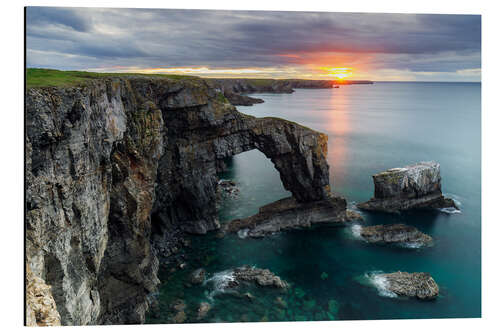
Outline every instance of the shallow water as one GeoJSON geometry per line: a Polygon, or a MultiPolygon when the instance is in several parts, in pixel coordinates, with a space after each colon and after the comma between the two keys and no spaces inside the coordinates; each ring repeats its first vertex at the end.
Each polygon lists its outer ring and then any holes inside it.
{"type": "MultiPolygon", "coordinates": [[[[443,191],[460,203],[461,212],[423,211],[394,215],[378,213],[362,213],[366,220],[360,224],[404,223],[413,225],[434,238],[434,246],[426,248],[415,246],[377,246],[363,242],[356,234],[356,227],[341,227],[325,226],[276,234],[264,239],[248,239],[243,234],[217,238],[215,234],[191,237],[192,246],[186,250],[189,260],[188,267],[171,274],[161,270],[162,283],[159,295],[160,310],[154,318],[150,315],[147,323],[169,323],[175,313],[169,307],[169,303],[180,298],[186,302],[186,322],[199,322],[306,320],[479,317],[481,313],[481,243],[480,97],[481,85],[473,83],[377,83],[373,85],[342,86],[338,89],[307,90],[299,89],[293,94],[253,94],[266,102],[250,107],[237,107],[242,112],[256,116],[275,116],[295,121],[329,135],[329,150],[328,159],[333,190],[344,195],[351,204],[369,199],[373,194],[372,174],[388,168],[402,166],[424,160],[437,160],[441,165],[443,191]],[[216,274],[244,264],[270,269],[293,286],[286,292],[252,286],[244,287],[237,296],[211,283],[199,286],[185,286],[187,277],[194,268],[205,267],[211,279],[216,274]],[[374,281],[371,273],[399,271],[430,272],[440,287],[440,297],[429,302],[394,297],[383,290],[383,281],[374,281]],[[204,319],[198,319],[196,311],[200,302],[208,302],[213,306],[204,319]],[[249,291],[254,298],[240,296],[249,291]]],[[[225,198],[219,216],[222,222],[255,214],[260,206],[290,195],[282,186],[277,172],[270,161],[257,150],[233,156],[228,170],[220,178],[236,180],[241,194],[236,198],[225,198]]]]}

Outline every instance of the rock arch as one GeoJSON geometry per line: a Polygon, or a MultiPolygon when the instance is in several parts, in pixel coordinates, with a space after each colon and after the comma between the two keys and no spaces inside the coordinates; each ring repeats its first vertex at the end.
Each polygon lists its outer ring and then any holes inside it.
{"type": "Polygon", "coordinates": [[[277,118],[256,118],[239,112],[230,104],[212,97],[187,106],[177,102],[186,100],[181,94],[189,94],[189,90],[184,90],[161,105],[165,125],[168,129],[165,134],[166,149],[159,163],[155,205],[153,211],[154,231],[158,234],[171,234],[177,225],[186,232],[202,234],[219,227],[215,205],[218,166],[223,159],[253,149],[258,149],[270,159],[279,172],[284,188],[290,191],[297,202],[304,203],[327,199],[330,195],[329,176],[329,168],[326,161],[328,136],[293,122],[277,118]],[[178,166],[172,170],[173,165],[178,166]]]}

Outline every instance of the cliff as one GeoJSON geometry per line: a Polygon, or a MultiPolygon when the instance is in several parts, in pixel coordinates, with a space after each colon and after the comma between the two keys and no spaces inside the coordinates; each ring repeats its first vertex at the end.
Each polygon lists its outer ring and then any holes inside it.
{"type": "MultiPolygon", "coordinates": [[[[177,246],[178,236],[186,232],[202,234],[219,228],[215,208],[217,181],[216,172],[224,168],[224,158],[253,149],[259,149],[275,164],[285,188],[292,192],[295,202],[309,203],[330,199],[326,136],[295,123],[275,118],[256,118],[239,113],[210,81],[193,78],[169,78],[136,76],[94,78],[78,86],[29,88],[26,96],[26,260],[33,277],[50,286],[46,296],[54,299],[62,325],[143,323],[151,295],[157,288],[158,253],[169,253],[169,248],[177,246]]],[[[344,198],[339,198],[339,209],[345,210],[344,198]]],[[[27,314],[33,310],[28,301],[27,314]]]]}

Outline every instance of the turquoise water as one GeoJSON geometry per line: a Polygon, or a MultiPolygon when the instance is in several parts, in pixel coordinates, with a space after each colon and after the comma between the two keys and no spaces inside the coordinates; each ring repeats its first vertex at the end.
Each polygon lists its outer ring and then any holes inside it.
{"type": "MultiPolygon", "coordinates": [[[[481,168],[480,133],[481,85],[473,83],[377,83],[373,85],[343,86],[339,89],[310,90],[299,89],[293,94],[253,94],[266,102],[250,107],[237,107],[242,112],[256,116],[273,116],[292,120],[329,135],[328,159],[333,190],[345,196],[351,205],[369,199],[373,194],[372,174],[388,168],[402,166],[424,160],[437,160],[441,165],[443,192],[460,202],[461,214],[447,214],[437,211],[420,211],[398,215],[363,213],[365,220],[362,224],[404,223],[413,225],[434,238],[434,247],[418,249],[370,245],[356,238],[352,227],[320,227],[277,234],[264,239],[242,239],[235,235],[219,238],[216,234],[192,237],[191,247],[187,249],[188,267],[173,273],[161,272],[160,313],[147,321],[151,323],[169,323],[175,313],[168,306],[173,299],[183,299],[186,304],[186,322],[269,321],[296,320],[328,320],[481,317],[481,168]],[[201,286],[186,285],[188,274],[197,267],[205,267],[210,278],[218,273],[244,264],[270,269],[292,285],[286,292],[250,286],[239,293],[251,292],[252,300],[216,288],[209,282],[201,286]],[[372,272],[390,272],[399,270],[412,272],[421,271],[430,272],[440,287],[440,296],[434,301],[427,302],[383,296],[367,277],[372,272]],[[212,307],[205,318],[199,319],[196,312],[200,302],[208,302],[212,307]],[[287,303],[278,305],[277,296],[287,303]]],[[[290,195],[282,186],[277,172],[270,161],[257,150],[232,157],[228,171],[221,178],[236,180],[241,194],[236,198],[227,198],[221,203],[220,218],[222,222],[256,213],[259,206],[290,195]]]]}

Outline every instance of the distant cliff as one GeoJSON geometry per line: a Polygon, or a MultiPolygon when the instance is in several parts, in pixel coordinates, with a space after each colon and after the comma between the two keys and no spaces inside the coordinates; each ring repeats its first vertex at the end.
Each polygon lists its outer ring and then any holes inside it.
{"type": "Polygon", "coordinates": [[[315,80],[293,79],[207,79],[213,84],[215,88],[220,90],[233,105],[251,105],[265,102],[261,99],[255,98],[241,94],[264,93],[293,93],[295,89],[301,88],[304,89],[329,89],[336,85],[349,84],[372,84],[372,81],[353,81],[345,80],[341,81],[333,80],[315,80]]]}
{"type": "MultiPolygon", "coordinates": [[[[272,161],[279,172],[284,186],[300,204],[330,199],[326,136],[295,123],[275,118],[256,118],[239,113],[210,81],[193,78],[168,79],[159,77],[122,76],[92,79],[78,86],[29,88],[26,95],[26,252],[31,280],[43,287],[46,299],[55,301],[59,316],[49,307],[51,322],[61,321],[63,325],[142,323],[149,305],[150,294],[157,290],[158,253],[169,254],[169,247],[178,246],[176,236],[185,232],[202,234],[219,228],[215,206],[217,179],[216,173],[224,168],[223,159],[251,149],[259,149],[272,161]]],[[[27,314],[36,314],[36,300],[27,303],[27,314]]],[[[345,200],[337,196],[338,210],[345,210],[345,200]]]]}

